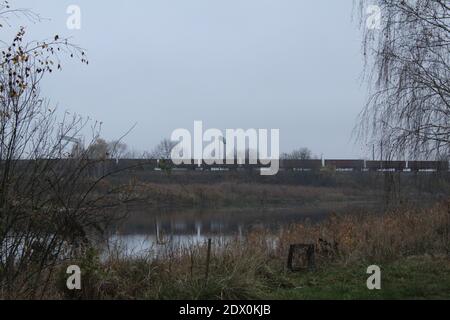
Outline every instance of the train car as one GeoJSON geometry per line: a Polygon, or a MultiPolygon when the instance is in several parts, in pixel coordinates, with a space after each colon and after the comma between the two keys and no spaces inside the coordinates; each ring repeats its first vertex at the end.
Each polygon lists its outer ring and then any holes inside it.
{"type": "Polygon", "coordinates": [[[320,170],[322,166],[322,160],[280,160],[280,168],[286,170],[320,170]]]}
{"type": "Polygon", "coordinates": [[[187,161],[187,163],[179,164],[174,164],[172,160],[159,160],[158,163],[158,167],[161,169],[176,169],[193,170],[197,170],[197,168],[201,168],[204,166],[204,162],[200,162],[200,167],[198,161],[187,161]]]}
{"type": "Polygon", "coordinates": [[[246,169],[250,170],[254,167],[259,167],[259,165],[248,165],[250,164],[238,165],[236,162],[232,164],[228,164],[224,161],[226,163],[220,164],[214,164],[210,165],[206,164],[204,160],[200,160],[200,165],[198,160],[191,160],[191,162],[187,164],[183,164],[177,165],[173,164],[173,162],[169,160],[166,164],[167,167],[173,168],[189,170],[195,171],[196,170],[209,170],[213,171],[228,170],[236,170],[240,168],[242,169],[246,169]]]}
{"type": "Polygon", "coordinates": [[[407,167],[406,161],[366,161],[366,168],[370,171],[387,170],[404,171],[407,167]]]}
{"type": "Polygon", "coordinates": [[[364,168],[364,160],[353,160],[346,159],[342,160],[325,160],[325,166],[334,168],[337,170],[345,170],[362,171],[364,168]]]}
{"type": "Polygon", "coordinates": [[[423,170],[423,171],[427,170],[440,171],[438,172],[444,171],[448,171],[449,169],[449,163],[446,161],[409,161],[408,164],[408,168],[412,171],[417,172],[423,170]]]}
{"type": "Polygon", "coordinates": [[[157,160],[147,159],[122,159],[114,160],[112,159],[109,166],[115,169],[116,170],[140,170],[138,171],[146,170],[150,171],[154,170],[157,166],[157,160]]]}

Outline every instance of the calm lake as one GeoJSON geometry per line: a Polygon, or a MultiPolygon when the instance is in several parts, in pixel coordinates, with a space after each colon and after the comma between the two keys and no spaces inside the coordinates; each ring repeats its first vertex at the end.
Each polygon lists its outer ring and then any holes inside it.
{"type": "Polygon", "coordinates": [[[140,208],[133,208],[128,215],[113,231],[109,239],[109,245],[119,247],[129,255],[141,255],[150,252],[154,254],[170,249],[186,247],[206,242],[210,238],[216,243],[226,242],[231,239],[240,238],[250,230],[261,227],[275,231],[290,224],[304,222],[308,220],[314,223],[323,220],[331,213],[342,214],[346,212],[362,212],[368,208],[375,208],[377,203],[365,202],[327,203],[323,205],[313,205],[302,207],[278,208],[262,208],[175,210],[160,210],[140,208]]]}

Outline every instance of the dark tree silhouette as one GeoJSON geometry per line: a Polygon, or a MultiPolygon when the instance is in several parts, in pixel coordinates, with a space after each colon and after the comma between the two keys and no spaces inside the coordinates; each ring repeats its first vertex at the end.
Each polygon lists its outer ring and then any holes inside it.
{"type": "Polygon", "coordinates": [[[372,145],[376,145],[385,158],[409,156],[426,158],[448,156],[450,143],[450,8],[448,0],[377,0],[370,3],[378,6],[381,14],[380,29],[368,28],[366,24],[366,9],[369,1],[358,0],[361,26],[364,35],[363,50],[366,62],[366,80],[370,83],[371,93],[367,105],[361,114],[359,137],[372,145]]]}

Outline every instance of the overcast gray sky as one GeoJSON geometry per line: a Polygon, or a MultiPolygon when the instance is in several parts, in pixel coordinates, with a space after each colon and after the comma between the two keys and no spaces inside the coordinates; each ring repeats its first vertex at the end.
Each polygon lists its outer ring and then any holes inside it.
{"type": "Polygon", "coordinates": [[[330,158],[361,157],[363,152],[350,138],[358,113],[364,105],[366,92],[360,81],[362,67],[360,32],[352,19],[352,0],[339,1],[333,0],[131,0],[124,1],[106,0],[40,0],[11,0],[17,6],[31,8],[52,20],[29,26],[29,34],[34,40],[57,34],[74,37],[74,42],[87,49],[90,62],[89,67],[70,61],[66,62],[62,73],[53,74],[45,83],[44,94],[60,107],[103,121],[103,136],[108,139],[118,138],[137,121],[137,127],[126,138],[127,143],[139,150],[149,150],[176,128],[193,129],[193,120],[202,120],[206,128],[279,128],[282,152],[306,145],[317,154],[330,158]],[[66,29],[67,7],[72,4],[81,7],[82,19],[81,31],[66,29]]]}

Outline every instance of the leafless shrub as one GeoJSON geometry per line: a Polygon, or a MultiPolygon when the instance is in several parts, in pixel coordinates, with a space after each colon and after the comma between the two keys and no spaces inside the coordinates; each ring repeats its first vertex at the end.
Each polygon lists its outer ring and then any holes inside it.
{"type": "MultiPolygon", "coordinates": [[[[111,219],[106,207],[114,204],[105,192],[99,193],[100,182],[108,173],[96,173],[99,161],[91,161],[83,149],[74,157],[67,150],[69,141],[82,134],[89,122],[78,116],[67,113],[60,117],[40,92],[40,83],[45,76],[61,68],[61,59],[65,56],[79,59],[83,64],[88,64],[84,51],[57,35],[46,41],[35,41],[27,42],[25,28],[21,27],[12,42],[0,50],[0,298],[28,297],[35,298],[44,294],[53,271],[61,262],[78,254],[88,246],[91,232],[100,232],[111,219]]],[[[14,13],[5,2],[0,8],[0,17],[14,13]]],[[[93,136],[89,145],[96,141],[100,127],[95,122],[92,126],[93,136]]],[[[18,11],[29,18],[36,17],[31,11],[18,11]]]]}
{"type": "Polygon", "coordinates": [[[172,150],[176,144],[176,143],[172,141],[169,139],[163,139],[154,149],[148,156],[149,158],[154,159],[163,160],[167,160],[171,159],[171,154],[172,150]]]}

